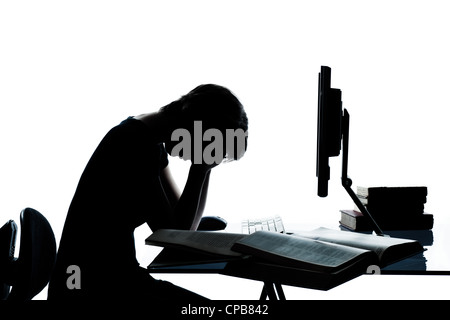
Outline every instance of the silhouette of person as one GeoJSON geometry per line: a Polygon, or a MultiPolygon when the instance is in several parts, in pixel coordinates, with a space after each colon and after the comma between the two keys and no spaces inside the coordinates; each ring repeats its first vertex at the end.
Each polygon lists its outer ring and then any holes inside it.
{"type": "Polygon", "coordinates": [[[202,215],[205,205],[211,169],[219,164],[192,161],[184,188],[181,195],[169,171],[168,156],[177,144],[170,136],[175,129],[184,128],[192,134],[194,121],[202,121],[202,130],[214,128],[225,134],[226,129],[241,129],[247,132],[247,116],[239,100],[227,89],[217,85],[201,85],[182,97],[155,112],[128,118],[108,132],[92,155],[81,177],[69,208],[60,242],[55,269],[49,285],[48,300],[85,300],[124,299],[154,301],[203,298],[196,294],[165,281],[156,280],[148,274],[147,270],[139,266],[135,254],[134,229],[146,222],[153,231],[163,228],[196,230],[202,215]],[[67,270],[71,265],[79,268],[79,288],[68,285],[71,274],[67,270]]]}

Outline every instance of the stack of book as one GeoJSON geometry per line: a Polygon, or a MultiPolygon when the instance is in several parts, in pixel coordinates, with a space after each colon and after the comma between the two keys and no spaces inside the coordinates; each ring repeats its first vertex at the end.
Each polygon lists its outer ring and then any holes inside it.
{"type": "MultiPolygon", "coordinates": [[[[433,215],[424,212],[424,205],[427,199],[427,187],[422,186],[420,187],[357,187],[357,194],[360,201],[367,209],[382,230],[427,230],[432,229],[434,221],[433,215]]],[[[341,217],[340,224],[345,228],[356,231],[368,231],[372,230],[368,220],[359,210],[356,206],[353,210],[341,210],[341,217]]]]}

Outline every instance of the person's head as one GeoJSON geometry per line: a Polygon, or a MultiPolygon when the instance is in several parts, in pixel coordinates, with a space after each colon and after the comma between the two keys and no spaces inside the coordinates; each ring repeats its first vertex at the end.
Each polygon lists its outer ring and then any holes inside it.
{"type": "MultiPolygon", "coordinates": [[[[174,129],[186,129],[193,137],[194,133],[194,124],[201,124],[202,130],[202,134],[209,129],[214,129],[222,134],[224,145],[226,139],[227,133],[240,131],[244,133],[247,138],[248,126],[248,119],[245,111],[241,103],[229,89],[218,85],[210,84],[205,84],[197,87],[179,99],[166,106],[162,107],[159,112],[164,114],[176,124],[174,129]]],[[[238,159],[243,153],[239,155],[239,151],[234,152],[233,158],[238,159]]],[[[169,143],[168,150],[170,154],[174,145],[169,143]]],[[[247,140],[245,137],[245,146],[243,152],[247,147],[247,140]]],[[[230,154],[230,150],[227,149],[226,153],[230,154]]]]}

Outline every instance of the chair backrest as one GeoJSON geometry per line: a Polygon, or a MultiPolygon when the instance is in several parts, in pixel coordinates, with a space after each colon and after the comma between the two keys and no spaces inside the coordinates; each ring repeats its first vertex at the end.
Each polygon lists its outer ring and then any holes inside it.
{"type": "Polygon", "coordinates": [[[14,254],[15,250],[16,238],[18,228],[14,220],[10,220],[0,228],[0,300],[5,300],[9,294],[10,290],[10,285],[7,283],[10,272],[10,268],[11,264],[14,260],[14,254]]]}
{"type": "Polygon", "coordinates": [[[14,263],[14,278],[11,291],[7,299],[21,301],[31,300],[36,295],[45,288],[49,281],[56,261],[56,243],[54,234],[50,225],[46,218],[36,210],[30,208],[26,208],[21,212],[20,219],[21,228],[20,249],[18,258],[14,263]]]}

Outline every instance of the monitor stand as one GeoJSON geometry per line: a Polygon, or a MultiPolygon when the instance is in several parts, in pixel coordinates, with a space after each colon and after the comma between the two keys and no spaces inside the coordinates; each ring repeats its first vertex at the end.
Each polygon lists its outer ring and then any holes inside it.
{"type": "Polygon", "coordinates": [[[345,189],[352,199],[360,211],[367,219],[372,227],[373,231],[379,236],[385,236],[380,228],[365,206],[361,202],[358,197],[352,189],[352,180],[347,176],[348,162],[348,156],[349,126],[350,116],[347,110],[344,108],[344,114],[342,120],[342,133],[343,145],[342,180],[342,184],[345,189]]]}

